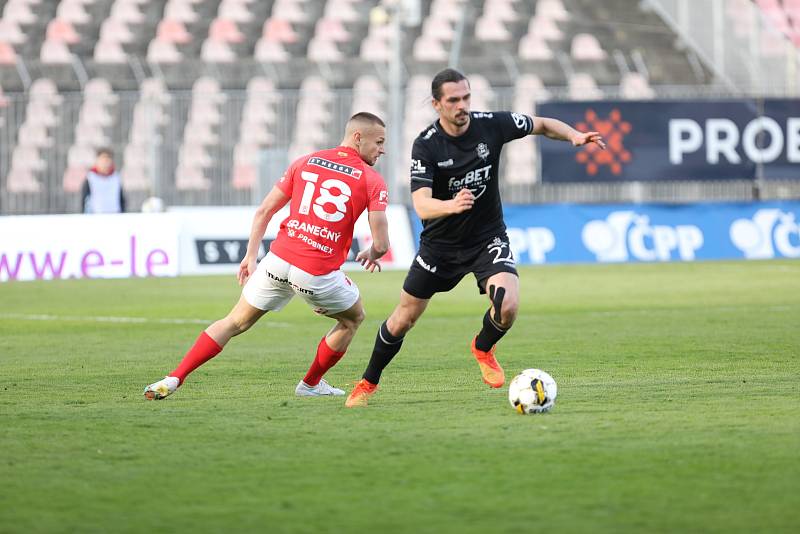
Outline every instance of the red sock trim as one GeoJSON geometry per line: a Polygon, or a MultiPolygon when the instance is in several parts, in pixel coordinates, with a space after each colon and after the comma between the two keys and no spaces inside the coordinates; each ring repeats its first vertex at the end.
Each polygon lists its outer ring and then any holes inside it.
{"type": "Polygon", "coordinates": [[[303,380],[308,386],[316,386],[327,371],[331,368],[342,358],[346,351],[340,352],[335,351],[328,345],[325,337],[323,337],[318,346],[316,356],[312,364],[303,380]]]}
{"type": "Polygon", "coordinates": [[[204,331],[203,331],[186,354],[178,366],[169,376],[173,376],[179,378],[181,385],[187,376],[197,368],[218,354],[222,351],[222,347],[215,341],[204,331]]]}

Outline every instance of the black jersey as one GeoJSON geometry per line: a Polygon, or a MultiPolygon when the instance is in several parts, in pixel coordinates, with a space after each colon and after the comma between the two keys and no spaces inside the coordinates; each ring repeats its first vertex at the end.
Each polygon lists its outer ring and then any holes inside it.
{"type": "Polygon", "coordinates": [[[505,228],[498,184],[498,170],[502,146],[507,142],[529,135],[533,128],[533,120],[530,116],[508,112],[470,112],[470,125],[463,135],[456,137],[449,136],[441,127],[438,120],[423,131],[415,140],[412,148],[411,191],[426,187],[432,188],[433,199],[450,200],[463,188],[469,188],[477,198],[471,209],[461,213],[422,221],[424,229],[421,235],[421,242],[430,245],[447,249],[468,247],[481,242],[484,238],[504,232],[505,228]]]}

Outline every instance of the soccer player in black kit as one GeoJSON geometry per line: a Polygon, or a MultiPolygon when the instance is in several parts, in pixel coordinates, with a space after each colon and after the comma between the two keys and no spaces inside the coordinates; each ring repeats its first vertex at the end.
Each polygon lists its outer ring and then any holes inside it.
{"type": "Polygon", "coordinates": [[[501,150],[505,143],[529,135],[544,135],[552,139],[570,141],[575,147],[594,142],[603,149],[605,145],[599,132],[582,133],[557,120],[507,112],[470,112],[470,85],[465,76],[454,69],[445,69],[437,74],[432,81],[432,104],[440,117],[417,137],[412,147],[411,186],[413,205],[423,224],[418,253],[404,282],[399,303],[391,315],[380,327],[368,367],[346,401],[347,407],[366,406],[369,398],[376,390],[383,370],[400,349],[405,335],[422,315],[433,294],[452,290],[467,273],[475,275],[480,293],[489,295],[490,307],[484,315],[482,328],[472,340],[471,349],[481,370],[483,381],[493,388],[500,388],[505,382],[504,373],[494,356],[495,345],[507,332],[516,318],[519,302],[519,281],[504,222],[498,183],[498,168],[501,150]]]}

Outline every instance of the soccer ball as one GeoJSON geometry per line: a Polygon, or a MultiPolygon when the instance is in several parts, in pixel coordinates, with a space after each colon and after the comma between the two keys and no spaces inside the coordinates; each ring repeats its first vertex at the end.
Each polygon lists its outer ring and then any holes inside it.
{"type": "Polygon", "coordinates": [[[553,407],[557,394],[557,385],[555,381],[547,372],[537,369],[527,369],[518,374],[509,384],[509,401],[512,407],[520,414],[531,414],[547,412],[553,407]]]}

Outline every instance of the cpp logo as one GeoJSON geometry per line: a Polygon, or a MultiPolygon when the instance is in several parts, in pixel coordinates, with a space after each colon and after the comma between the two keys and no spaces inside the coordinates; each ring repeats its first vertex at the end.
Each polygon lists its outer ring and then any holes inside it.
{"type": "Polygon", "coordinates": [[[585,247],[596,255],[597,262],[616,262],[627,261],[630,256],[639,261],[668,261],[672,259],[673,251],[676,251],[679,259],[687,261],[695,260],[695,253],[704,243],[703,233],[697,226],[691,225],[668,226],[664,225],[651,225],[648,216],[638,214],[633,211],[612,212],[605,220],[593,220],[586,224],[582,231],[582,240],[585,247]]]}
{"type": "Polygon", "coordinates": [[[774,258],[776,249],[780,255],[790,258],[800,258],[800,228],[795,221],[795,214],[784,212],[779,209],[763,209],[757,211],[751,219],[738,219],[731,224],[730,231],[730,238],[733,244],[744,253],[746,259],[763,259],[774,258]]]}
{"type": "Polygon", "coordinates": [[[524,253],[528,255],[531,263],[538,264],[546,263],[546,255],[554,249],[556,244],[556,240],[553,233],[549,228],[543,227],[532,227],[522,228],[508,227],[507,232],[510,246],[515,257],[522,258],[524,253]]]}

